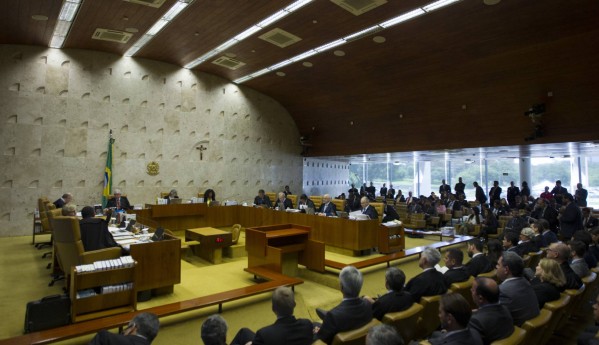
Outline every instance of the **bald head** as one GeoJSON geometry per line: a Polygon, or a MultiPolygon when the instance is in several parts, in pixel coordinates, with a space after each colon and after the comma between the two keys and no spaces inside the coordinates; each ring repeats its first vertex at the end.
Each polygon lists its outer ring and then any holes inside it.
{"type": "Polygon", "coordinates": [[[369,204],[369,199],[366,197],[362,197],[360,201],[362,209],[363,208],[364,208],[368,206],[369,204]]]}
{"type": "Polygon", "coordinates": [[[493,304],[498,302],[499,298],[499,289],[496,281],[488,277],[477,277],[474,282],[472,288],[472,296],[474,301],[479,307],[488,304],[493,304]]]}
{"type": "Polygon", "coordinates": [[[555,260],[560,263],[562,263],[570,259],[571,251],[568,245],[564,243],[554,243],[552,244],[551,244],[548,250],[547,257],[555,260]]]}
{"type": "Polygon", "coordinates": [[[331,196],[328,194],[324,194],[323,197],[323,203],[329,203],[331,200],[331,196]]]}

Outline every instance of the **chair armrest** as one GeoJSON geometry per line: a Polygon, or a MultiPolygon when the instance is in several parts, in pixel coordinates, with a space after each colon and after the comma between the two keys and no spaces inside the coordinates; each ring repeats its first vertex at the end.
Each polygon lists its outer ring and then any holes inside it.
{"type": "Polygon", "coordinates": [[[90,251],[82,254],[82,262],[85,264],[90,264],[96,261],[99,261],[119,258],[121,255],[121,248],[117,247],[107,248],[94,251],[90,251]]]}

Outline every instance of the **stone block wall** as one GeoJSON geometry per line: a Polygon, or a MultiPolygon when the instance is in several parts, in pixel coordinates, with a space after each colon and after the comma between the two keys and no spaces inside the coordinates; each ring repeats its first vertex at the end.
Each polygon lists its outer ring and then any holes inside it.
{"type": "Polygon", "coordinates": [[[0,193],[0,236],[27,235],[31,234],[33,213],[40,195],[55,200],[66,192],[72,192],[79,206],[100,203],[109,134],[111,128],[115,139],[113,154],[113,188],[120,188],[134,204],[152,203],[160,192],[176,188],[180,196],[187,199],[208,188],[214,189],[219,200],[251,201],[259,189],[278,190],[287,184],[294,190],[300,190],[302,183],[302,161],[298,130],[288,112],[276,101],[251,89],[233,84],[219,77],[155,61],[130,58],[99,52],[12,45],[0,45],[0,193]],[[147,164],[154,161],[160,165],[160,173],[154,177],[146,173],[147,164]],[[207,148],[200,157],[200,145],[207,148]]]}

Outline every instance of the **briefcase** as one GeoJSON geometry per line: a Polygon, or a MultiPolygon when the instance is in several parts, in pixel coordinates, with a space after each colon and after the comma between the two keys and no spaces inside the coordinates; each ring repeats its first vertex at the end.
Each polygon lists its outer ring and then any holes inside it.
{"type": "Polygon", "coordinates": [[[27,333],[49,329],[69,324],[71,321],[71,302],[69,296],[62,294],[64,295],[53,295],[45,297],[40,300],[28,302],[26,308],[24,332],[27,333]]]}

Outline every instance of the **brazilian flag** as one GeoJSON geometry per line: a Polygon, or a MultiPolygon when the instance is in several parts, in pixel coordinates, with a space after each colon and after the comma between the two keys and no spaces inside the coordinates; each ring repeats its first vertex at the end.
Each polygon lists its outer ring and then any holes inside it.
{"type": "Polygon", "coordinates": [[[110,136],[108,145],[107,158],[104,175],[104,186],[102,198],[102,208],[105,208],[110,195],[112,194],[112,149],[114,141],[112,137],[112,129],[110,132],[110,136]]]}

